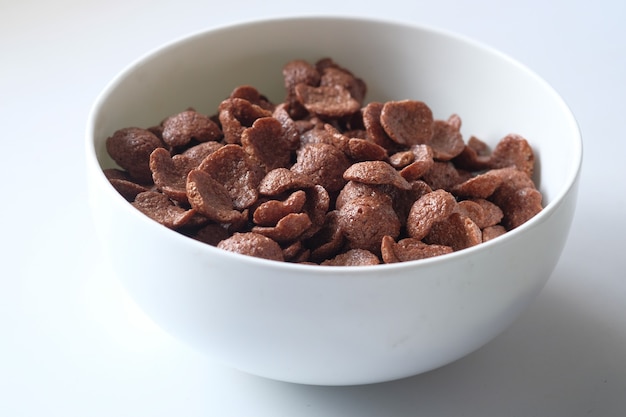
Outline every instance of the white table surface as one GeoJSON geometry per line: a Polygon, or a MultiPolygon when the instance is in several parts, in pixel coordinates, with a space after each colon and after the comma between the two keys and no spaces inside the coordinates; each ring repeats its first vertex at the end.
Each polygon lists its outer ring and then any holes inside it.
{"type": "Polygon", "coordinates": [[[120,0],[94,1],[66,0],[0,0],[0,130],[2,149],[0,200],[0,416],[110,416],[395,416],[626,416],[626,188],[625,184],[626,142],[626,3],[612,0],[515,1],[464,0],[357,2],[234,1],[230,2],[120,0]],[[91,104],[107,82],[133,59],[174,38],[215,26],[257,18],[312,14],[334,14],[370,16],[423,24],[461,33],[502,50],[537,72],[558,90],[576,114],[584,137],[584,166],[577,212],[567,246],[547,286],[530,308],[504,333],[475,353],[440,369],[400,381],[358,387],[311,387],[271,381],[230,370],[199,354],[159,330],[132,304],[101,260],[87,205],[84,179],[84,131],[91,104]]]}

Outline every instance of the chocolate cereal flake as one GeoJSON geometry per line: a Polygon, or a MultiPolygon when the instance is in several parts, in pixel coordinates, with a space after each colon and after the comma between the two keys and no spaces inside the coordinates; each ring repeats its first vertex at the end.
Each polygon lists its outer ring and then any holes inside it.
{"type": "Polygon", "coordinates": [[[451,194],[444,190],[439,189],[424,195],[413,204],[409,213],[407,221],[407,231],[410,237],[420,240],[429,234],[434,224],[444,220],[452,214],[456,206],[456,200],[451,194]]]}
{"type": "Polygon", "coordinates": [[[230,223],[237,220],[241,216],[240,212],[234,209],[232,200],[226,188],[204,171],[197,169],[193,169],[188,175],[186,186],[187,193],[190,204],[199,213],[214,221],[221,223],[230,223]]]}
{"type": "Polygon", "coordinates": [[[258,188],[260,194],[270,196],[275,196],[283,193],[287,191],[313,187],[315,184],[312,178],[303,173],[295,172],[292,170],[285,168],[276,168],[266,174],[259,183],[258,188]]]}
{"type": "Polygon", "coordinates": [[[402,239],[396,243],[394,239],[390,236],[385,236],[382,241],[381,247],[382,257],[385,263],[405,262],[429,258],[454,252],[452,248],[448,246],[432,244],[427,244],[418,239],[410,238],[402,239]]]}
{"type": "Polygon", "coordinates": [[[217,124],[207,116],[199,113],[193,110],[187,110],[166,119],[163,123],[162,139],[168,145],[172,147],[182,146],[187,144],[193,139],[200,142],[213,141],[221,140],[222,132],[217,124]]]}
{"type": "Polygon", "coordinates": [[[360,102],[354,99],[346,88],[336,85],[313,87],[306,84],[298,84],[295,88],[296,97],[306,110],[313,114],[323,117],[332,118],[338,118],[351,115],[360,109],[360,102]]]}
{"type": "Polygon", "coordinates": [[[389,164],[383,161],[366,161],[353,164],[343,173],[343,178],[347,181],[361,182],[366,184],[387,185],[391,185],[400,189],[407,190],[411,188],[410,184],[405,178],[401,176],[399,172],[389,164]]]}
{"type": "Polygon", "coordinates": [[[408,146],[419,144],[425,144],[429,143],[433,135],[433,117],[431,109],[424,103],[420,101],[410,100],[405,100],[401,101],[393,101],[387,102],[383,105],[380,116],[381,125],[389,137],[398,144],[408,146]]]}
{"type": "Polygon", "coordinates": [[[256,225],[263,226],[274,226],[277,222],[288,214],[300,212],[303,208],[306,201],[306,194],[304,190],[297,190],[291,194],[284,200],[269,200],[259,205],[253,212],[253,221],[256,225]]]}
{"type": "Polygon", "coordinates": [[[260,258],[278,261],[284,261],[282,250],[278,244],[272,239],[257,233],[249,232],[247,233],[235,233],[230,237],[218,243],[217,247],[228,251],[260,258]]]}
{"type": "Polygon", "coordinates": [[[227,144],[206,157],[198,167],[198,169],[209,174],[215,180],[224,186],[232,201],[234,208],[241,210],[250,206],[255,203],[258,197],[258,193],[257,188],[263,176],[263,170],[251,158],[247,153],[242,146],[234,144],[227,144]]]}
{"type": "Polygon", "coordinates": [[[176,205],[165,195],[155,191],[147,191],[138,194],[132,204],[136,208],[149,217],[161,224],[169,228],[174,229],[185,225],[195,213],[193,210],[187,210],[176,205]]]}
{"type": "Polygon", "coordinates": [[[454,212],[444,219],[433,224],[429,232],[424,239],[425,243],[447,246],[451,247],[455,251],[461,250],[478,244],[482,242],[482,233],[479,227],[468,217],[466,217],[457,212],[454,212]]]}
{"type": "Polygon", "coordinates": [[[391,204],[386,200],[367,196],[363,196],[351,200],[342,206],[339,212],[338,224],[348,241],[351,248],[365,249],[375,253],[379,253],[382,239],[386,234],[395,238],[399,236],[401,227],[401,223],[391,204]]]}
{"type": "Polygon", "coordinates": [[[284,130],[280,121],[272,117],[264,117],[256,120],[251,127],[244,130],[241,136],[241,143],[244,150],[251,156],[253,160],[263,168],[264,173],[276,168],[289,167],[291,160],[291,150],[286,138],[284,136],[284,130]]]}
{"type": "Polygon", "coordinates": [[[433,124],[433,134],[431,140],[428,142],[432,149],[434,159],[441,161],[448,161],[459,155],[463,150],[465,146],[462,135],[460,131],[461,121],[458,115],[452,115],[447,121],[439,120],[435,120],[433,124]]]}
{"type": "Polygon", "coordinates": [[[152,174],[149,165],[150,154],[156,149],[164,145],[159,138],[151,132],[145,129],[131,127],[121,129],[117,131],[110,137],[106,141],[106,145],[107,151],[113,160],[122,168],[127,171],[131,179],[141,184],[147,184],[152,183],[152,174]]]}
{"type": "Polygon", "coordinates": [[[309,177],[313,182],[322,186],[328,191],[332,192],[340,190],[345,183],[343,176],[344,171],[350,166],[350,162],[344,152],[331,145],[323,143],[314,143],[305,145],[298,151],[296,163],[291,168],[292,171],[309,177]]]}

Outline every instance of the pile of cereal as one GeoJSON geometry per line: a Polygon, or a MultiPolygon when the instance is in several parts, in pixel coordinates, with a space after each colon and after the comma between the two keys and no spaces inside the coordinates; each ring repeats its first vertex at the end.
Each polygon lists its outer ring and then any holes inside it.
{"type": "Polygon", "coordinates": [[[367,87],[364,81],[329,58],[312,63],[297,59],[286,64],[283,69],[286,97],[284,103],[274,104],[252,86],[238,86],[211,116],[189,108],[147,129],[132,127],[120,129],[107,139],[107,151],[121,169],[105,169],[105,174],[113,186],[136,208],[164,226],[221,249],[272,260],[323,265],[369,265],[416,260],[457,251],[490,240],[524,223],[542,209],[542,197],[532,180],[534,154],[527,141],[516,133],[505,136],[493,150],[475,136],[465,142],[460,132],[461,118],[453,114],[446,120],[436,120],[427,104],[413,100],[364,103],[367,87]]]}

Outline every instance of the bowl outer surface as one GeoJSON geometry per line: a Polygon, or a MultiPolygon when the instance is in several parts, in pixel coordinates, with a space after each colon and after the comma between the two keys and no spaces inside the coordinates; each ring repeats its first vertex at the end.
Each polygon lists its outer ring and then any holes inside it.
{"type": "Polygon", "coordinates": [[[580,136],[574,118],[558,95],[536,75],[514,61],[490,49],[455,36],[423,28],[374,21],[327,18],[303,18],[244,24],[198,34],[171,44],[131,65],[105,90],[94,107],[88,130],[88,156],[90,195],[99,234],[117,274],[139,305],[164,329],[230,365],[261,376],[301,383],[340,385],[378,382],[408,376],[444,365],[480,347],[508,326],[541,290],[557,262],[573,217],[581,155],[580,136]],[[299,58],[314,60],[329,56],[368,82],[368,101],[418,99],[428,103],[437,119],[456,113],[462,117],[464,137],[473,134],[493,145],[510,131],[527,136],[539,159],[540,188],[548,205],[541,214],[506,236],[464,251],[425,261],[375,267],[320,267],[277,263],[220,251],[161,227],[130,206],[107,182],[100,169],[114,166],[104,150],[105,139],[119,128],[129,126],[149,127],[188,107],[211,114],[236,85],[252,84],[276,103],[284,98],[281,69],[288,60],[299,58]]]}

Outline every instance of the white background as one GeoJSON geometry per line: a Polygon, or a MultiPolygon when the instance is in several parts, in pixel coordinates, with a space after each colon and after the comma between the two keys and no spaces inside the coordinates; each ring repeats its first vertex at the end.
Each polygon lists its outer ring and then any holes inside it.
{"type": "Polygon", "coordinates": [[[219,2],[179,0],[169,2],[141,0],[68,1],[0,0],[0,261],[0,416],[110,416],[393,416],[626,416],[626,190],[625,181],[626,13],[624,3],[612,0],[516,1],[463,0],[351,2],[239,1],[219,2]],[[422,24],[460,33],[492,46],[521,61],[553,85],[575,113],[584,137],[584,163],[578,207],[569,241],[560,262],[543,292],[513,326],[485,347],[446,367],[402,381],[358,387],[310,387],[265,380],[222,367],[161,332],[133,306],[101,261],[87,205],[84,178],[84,131],[90,106],[109,80],[131,61],[166,42],[199,30],[257,18],[313,14],[369,16],[422,24]]]}

